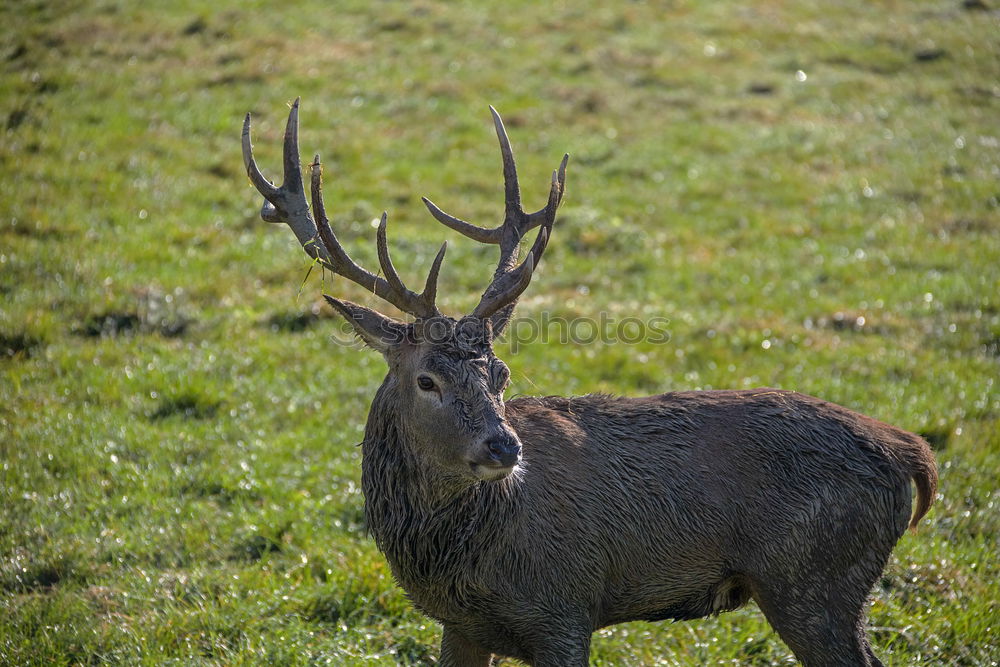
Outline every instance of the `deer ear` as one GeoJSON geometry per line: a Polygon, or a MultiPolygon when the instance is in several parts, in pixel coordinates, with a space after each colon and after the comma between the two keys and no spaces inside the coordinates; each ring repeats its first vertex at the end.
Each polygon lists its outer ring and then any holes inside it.
{"type": "Polygon", "coordinates": [[[363,306],[324,295],[330,305],[341,314],[352,327],[357,335],[370,347],[385,355],[392,347],[402,342],[406,338],[407,325],[363,306]]]}

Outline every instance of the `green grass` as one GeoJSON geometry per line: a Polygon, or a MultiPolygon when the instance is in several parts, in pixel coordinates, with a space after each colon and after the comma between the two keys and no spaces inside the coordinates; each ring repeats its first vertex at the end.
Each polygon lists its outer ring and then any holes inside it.
{"type": "MultiPolygon", "coordinates": [[[[502,188],[487,104],[503,112],[520,162],[527,207],[543,204],[549,175],[565,150],[572,154],[564,211],[544,265],[519,310],[520,317],[668,317],[669,344],[499,344],[514,373],[514,393],[650,392],[771,385],[811,393],[925,435],[935,444],[941,467],[941,495],[918,532],[903,537],[870,606],[874,643],[887,665],[996,665],[1000,659],[1000,491],[1000,54],[997,13],[964,9],[959,1],[810,3],[533,3],[305,2],[286,10],[264,2],[8,2],[0,15],[0,391],[0,664],[419,664],[435,658],[441,629],[412,610],[363,528],[357,447],[370,398],[385,372],[378,356],[330,343],[340,324],[322,304],[321,291],[372,303],[359,289],[314,273],[289,232],[258,220],[259,200],[242,171],[238,136],[245,111],[254,112],[256,152],[265,173],[277,177],[286,103],[302,95],[302,151],[323,153],[332,220],[354,256],[370,265],[376,257],[371,219],[388,209],[396,261],[412,281],[426,269],[442,238],[453,244],[442,274],[442,305],[452,313],[472,308],[494,255],[431,221],[418,199],[425,194],[456,215],[491,224],[500,215],[502,188]]],[[[601,665],[781,665],[794,660],[752,606],[722,617],[678,624],[627,624],[596,634],[592,662],[601,665]]]]}

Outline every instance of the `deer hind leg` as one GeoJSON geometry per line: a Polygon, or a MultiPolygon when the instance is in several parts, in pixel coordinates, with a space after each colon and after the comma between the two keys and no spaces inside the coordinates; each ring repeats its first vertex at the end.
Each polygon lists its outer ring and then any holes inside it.
{"type": "Polygon", "coordinates": [[[753,596],[773,628],[805,667],[873,667],[882,664],[874,658],[864,630],[864,600],[847,599],[828,590],[803,590],[798,587],[761,587],[755,591],[753,596]]]}
{"type": "Polygon", "coordinates": [[[861,637],[864,643],[871,667],[884,667],[884,665],[875,655],[870,644],[866,633],[865,633],[863,628],[861,632],[861,637]]]}
{"type": "Polygon", "coordinates": [[[865,610],[869,592],[882,571],[885,562],[872,552],[836,574],[808,569],[796,569],[805,576],[773,576],[751,582],[752,595],[771,625],[805,667],[881,667],[882,663],[874,655],[865,630],[866,619],[865,610]]]}

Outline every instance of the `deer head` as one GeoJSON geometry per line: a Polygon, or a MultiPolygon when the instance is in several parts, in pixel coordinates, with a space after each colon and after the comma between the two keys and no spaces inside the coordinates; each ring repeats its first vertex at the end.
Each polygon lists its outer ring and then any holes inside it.
{"type": "Polygon", "coordinates": [[[503,394],[510,376],[508,368],[493,352],[492,341],[509,322],[518,297],[526,289],[548,243],[564,189],[568,154],[553,173],[547,205],[533,214],[523,211],[512,149],[499,114],[490,106],[501,149],[505,189],[505,217],[496,228],[483,228],[447,214],[426,198],[422,199],[433,217],[448,227],[482,243],[499,245],[500,258],[492,279],[472,313],[457,320],[442,314],[435,305],[438,276],[447,245],[443,244],[432,263],[423,291],[418,294],[405,287],[391,260],[386,237],[387,215],[383,212],[375,239],[382,276],[371,272],[354,262],[339,242],[328,221],[321,192],[322,170],[318,154],[311,164],[311,211],[305,196],[298,145],[298,98],[290,111],[284,137],[284,176],[282,186],[275,186],[262,175],[254,159],[250,136],[250,113],[246,116],[242,138],[244,162],[251,182],[265,199],[261,212],[264,221],[288,223],[307,254],[327,269],[360,285],[415,319],[404,323],[367,307],[325,295],[327,302],[349,322],[361,339],[384,356],[390,368],[371,410],[392,410],[405,439],[416,457],[449,478],[470,481],[502,479],[515,470],[521,459],[521,442],[505,420],[503,394]],[[518,264],[521,239],[535,227],[540,228],[526,257],[518,264]]]}

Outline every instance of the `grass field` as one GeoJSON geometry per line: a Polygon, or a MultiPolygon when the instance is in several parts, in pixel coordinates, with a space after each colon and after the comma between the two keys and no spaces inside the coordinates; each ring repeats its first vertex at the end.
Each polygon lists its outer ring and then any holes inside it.
{"type": "MultiPolygon", "coordinates": [[[[418,199],[426,194],[454,214],[490,225],[501,216],[502,187],[488,104],[504,114],[518,157],[527,208],[541,206],[562,152],[571,153],[568,191],[553,241],[519,316],[668,318],[669,342],[570,344],[508,341],[497,346],[515,374],[511,394],[652,393],[679,389],[775,386],[814,394],[926,436],[940,457],[941,494],[917,533],[904,536],[871,600],[872,641],[887,665],[996,665],[1000,659],[1000,71],[1000,14],[957,0],[820,3],[730,2],[529,3],[355,2],[242,2],[13,1],[0,7],[0,598],[0,664],[425,664],[437,657],[440,628],[411,609],[363,527],[358,444],[370,399],[385,370],[377,355],[330,342],[342,325],[322,303],[322,291],[374,305],[359,289],[313,271],[288,230],[263,223],[240,161],[239,135],[244,113],[253,111],[257,157],[266,173],[277,178],[286,105],[302,95],[302,150],[325,159],[327,204],[339,234],[359,262],[375,265],[373,217],[388,209],[397,267],[416,282],[443,238],[451,242],[439,300],[451,314],[474,306],[495,253],[435,224],[418,199]]],[[[785,665],[795,661],[754,606],[694,623],[624,624],[595,635],[592,662],[598,665],[785,665]]]]}

